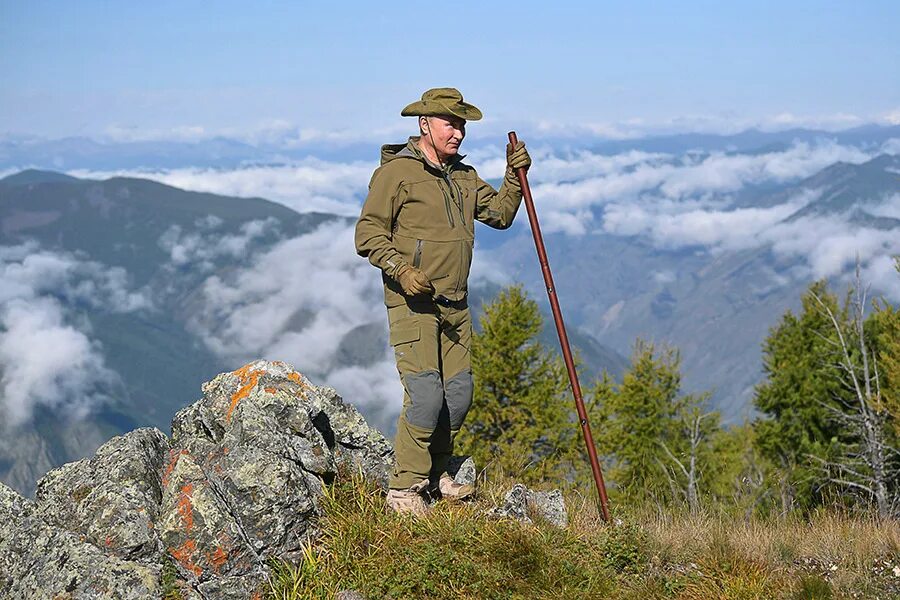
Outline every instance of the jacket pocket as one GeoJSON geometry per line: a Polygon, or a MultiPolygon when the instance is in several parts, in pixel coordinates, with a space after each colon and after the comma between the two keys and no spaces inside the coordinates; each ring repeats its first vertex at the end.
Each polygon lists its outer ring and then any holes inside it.
{"type": "Polygon", "coordinates": [[[459,243],[459,278],[457,282],[457,292],[467,292],[467,282],[470,270],[473,254],[473,242],[468,240],[461,240],[459,243]]]}

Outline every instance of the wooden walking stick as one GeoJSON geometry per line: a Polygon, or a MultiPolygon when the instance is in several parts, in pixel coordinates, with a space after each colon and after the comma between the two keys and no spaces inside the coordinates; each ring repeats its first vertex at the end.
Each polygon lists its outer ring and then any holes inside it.
{"type": "MultiPolygon", "coordinates": [[[[529,185],[525,167],[519,167],[516,172],[522,191],[529,220],[548,295],[576,406],[577,413],[583,434],[592,471],[599,497],[601,513],[604,520],[608,522],[610,518],[606,490],[593,439],[566,331],[543,240],[529,185]]],[[[515,147],[518,140],[515,132],[508,132],[509,142],[515,147]]]]}

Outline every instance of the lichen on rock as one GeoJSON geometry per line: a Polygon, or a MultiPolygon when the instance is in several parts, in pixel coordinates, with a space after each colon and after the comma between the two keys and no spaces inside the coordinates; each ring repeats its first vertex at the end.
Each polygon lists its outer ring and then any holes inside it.
{"type": "Polygon", "coordinates": [[[533,515],[559,528],[565,528],[568,523],[568,516],[562,493],[558,490],[546,491],[534,491],[520,483],[516,483],[506,495],[502,505],[492,510],[491,514],[496,517],[511,518],[527,523],[531,523],[533,515]]]}
{"type": "Polygon", "coordinates": [[[103,549],[106,553],[127,559],[149,558],[157,556],[161,548],[156,529],[162,492],[158,474],[162,465],[163,457],[169,448],[169,440],[158,429],[144,428],[114,438],[99,448],[92,458],[67,464],[51,471],[39,482],[35,497],[36,513],[49,524],[84,536],[87,541],[103,549]]]}
{"type": "Polygon", "coordinates": [[[296,558],[303,542],[316,534],[315,525],[322,486],[334,480],[341,465],[360,471],[383,484],[394,456],[389,442],[331,388],[316,386],[285,362],[258,360],[203,384],[201,399],[179,412],[173,419],[171,440],[156,429],[139,429],[108,441],[93,457],[52,470],[40,482],[33,504],[0,484],[0,597],[143,598],[160,596],[163,564],[175,565],[179,587],[189,595],[211,600],[250,597],[265,580],[267,560],[296,558]]]}

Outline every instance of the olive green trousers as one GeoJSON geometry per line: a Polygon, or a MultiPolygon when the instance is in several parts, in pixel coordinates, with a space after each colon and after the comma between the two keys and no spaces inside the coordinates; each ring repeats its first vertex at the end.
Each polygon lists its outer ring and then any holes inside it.
{"type": "Polygon", "coordinates": [[[470,352],[472,329],[470,312],[465,302],[411,301],[404,305],[388,308],[390,338],[404,390],[403,407],[399,416],[395,441],[395,462],[389,482],[390,489],[407,489],[425,479],[437,480],[446,470],[456,436],[471,405],[473,389],[470,352]]]}

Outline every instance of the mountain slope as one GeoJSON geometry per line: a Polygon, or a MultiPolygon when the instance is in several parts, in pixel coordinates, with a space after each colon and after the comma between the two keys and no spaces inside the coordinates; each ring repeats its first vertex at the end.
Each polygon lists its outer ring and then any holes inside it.
{"type": "Polygon", "coordinates": [[[0,247],[23,245],[33,260],[63,262],[69,271],[83,270],[87,264],[96,278],[120,268],[125,276],[109,280],[122,288],[101,296],[96,289],[109,281],[88,278],[50,290],[50,280],[31,283],[64,307],[66,327],[82,323],[112,376],[98,382],[97,396],[104,399],[87,421],[76,420],[64,410],[50,410],[38,405],[33,421],[4,431],[0,445],[0,480],[29,494],[36,478],[49,468],[88,454],[107,437],[140,426],[155,426],[167,431],[171,414],[198,396],[201,381],[228,367],[191,332],[182,302],[212,273],[243,264],[281,239],[309,232],[320,224],[340,218],[321,214],[298,214],[278,204],[255,198],[235,198],[187,192],[147,180],[116,178],[101,182],[31,171],[0,180],[0,247]],[[198,230],[198,221],[206,240],[238,240],[246,243],[237,253],[214,255],[201,267],[172,260],[189,232],[198,230]],[[143,308],[125,311],[113,305],[125,294],[137,294],[151,303],[143,308]],[[263,235],[247,236],[242,229],[250,220],[269,224],[263,235]],[[171,247],[164,247],[166,232],[185,232],[171,247]],[[159,373],[166,373],[166,385],[160,385],[159,373]]]}
{"type": "MultiPolygon", "coordinates": [[[[880,156],[860,165],[837,163],[804,180],[764,193],[747,194],[737,199],[731,208],[758,209],[787,206],[791,199],[810,198],[809,202],[778,222],[752,235],[732,241],[729,230],[720,231],[719,245],[662,242],[647,234],[628,236],[610,234],[601,228],[586,236],[545,235],[559,295],[568,321],[606,346],[626,355],[637,337],[672,344],[680,350],[687,391],[713,391],[713,405],[721,411],[726,421],[737,422],[750,415],[753,387],[761,378],[761,342],[787,309],[798,307],[800,296],[821,268],[844,259],[843,270],[852,269],[853,247],[879,234],[900,240],[900,220],[865,212],[900,191],[899,159],[895,156],[880,156]]],[[[507,239],[491,252],[491,257],[516,280],[525,281],[532,296],[543,301],[544,293],[528,232],[524,229],[513,239],[507,239]]],[[[872,281],[875,291],[885,291],[884,282],[872,281]]],[[[604,222],[601,210],[595,222],[604,222]]],[[[889,252],[882,244],[880,253],[889,252]]]]}
{"type": "MultiPolygon", "coordinates": [[[[336,226],[328,232],[344,235],[353,220],[328,214],[298,213],[268,200],[189,192],[148,180],[118,177],[102,181],[76,179],[53,172],[27,171],[0,180],[0,270],[16,290],[21,302],[36,311],[49,302],[57,311],[41,315],[46,320],[58,320],[54,332],[78,330],[91,350],[97,377],[68,395],[90,394],[95,401],[45,399],[31,407],[35,415],[20,426],[6,427],[0,440],[0,480],[25,493],[31,493],[34,481],[49,468],[91,453],[105,438],[137,427],[152,426],[168,431],[170,415],[199,396],[201,383],[221,371],[237,368],[234,357],[256,352],[256,347],[279,354],[297,350],[296,333],[320,326],[317,312],[338,313],[355,307],[356,300],[368,303],[378,318],[354,317],[362,323],[345,333],[327,333],[339,338],[333,358],[296,365],[306,372],[324,378],[330,371],[378,368],[380,376],[392,380],[379,288],[360,288],[366,295],[346,303],[340,284],[316,306],[301,306],[266,336],[289,344],[240,347],[241,340],[255,339],[254,322],[242,323],[227,311],[243,310],[255,319],[255,312],[268,310],[259,300],[279,291],[269,283],[287,275],[293,262],[320,264],[340,278],[348,275],[325,256],[289,254],[286,250],[327,253],[328,236],[308,245],[289,243],[310,237],[323,226],[336,226]],[[229,296],[229,302],[210,307],[211,294],[229,296]],[[90,409],[88,419],[77,419],[72,406],[90,409]],[[256,273],[256,269],[278,267],[271,273],[256,273]]],[[[572,337],[591,369],[621,373],[623,358],[576,330],[572,337]]],[[[395,413],[369,404],[367,417],[390,435],[395,413]]],[[[376,274],[350,247],[338,246],[342,261],[359,265],[375,282],[376,274]]],[[[5,402],[22,405],[25,385],[10,377],[5,402]]],[[[27,370],[51,369],[49,362],[31,352],[27,370]]],[[[489,298],[496,290],[473,291],[472,305],[477,314],[483,298],[489,298]]],[[[0,293],[0,337],[12,323],[4,320],[4,297],[0,293]]],[[[51,380],[70,378],[79,369],[56,366],[59,374],[51,380]]],[[[22,338],[28,349],[40,347],[37,334],[22,338]]],[[[272,314],[263,314],[264,329],[280,321],[272,314]]],[[[545,332],[549,347],[556,348],[555,333],[545,332]]],[[[11,421],[15,411],[8,405],[3,424],[11,421]]],[[[28,393],[40,396],[39,382],[28,393]]]]}

